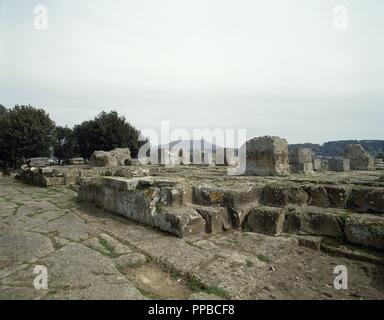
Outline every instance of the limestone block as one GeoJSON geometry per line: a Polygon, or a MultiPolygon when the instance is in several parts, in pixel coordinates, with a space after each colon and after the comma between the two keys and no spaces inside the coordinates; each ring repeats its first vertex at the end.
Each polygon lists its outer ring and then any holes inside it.
{"type": "Polygon", "coordinates": [[[350,169],[350,163],[349,159],[342,159],[337,158],[333,159],[329,159],[328,162],[328,169],[331,171],[341,172],[344,171],[349,171],[350,169]]]}
{"type": "Polygon", "coordinates": [[[247,143],[241,147],[246,149],[246,153],[242,149],[239,154],[246,154],[246,159],[240,159],[240,161],[246,161],[245,171],[244,175],[267,176],[285,176],[289,174],[288,147],[288,142],[284,139],[278,137],[264,136],[266,137],[255,138],[246,142],[247,143]]]}
{"type": "Polygon", "coordinates": [[[347,219],[345,226],[345,234],[347,241],[351,242],[351,243],[365,246],[380,250],[384,250],[384,223],[383,219],[375,218],[362,217],[360,218],[347,219]]]}
{"type": "Polygon", "coordinates": [[[365,151],[361,145],[357,144],[352,144],[347,146],[344,153],[344,158],[350,160],[350,168],[353,170],[374,170],[375,168],[374,163],[374,159],[369,153],[365,151]]]}
{"type": "Polygon", "coordinates": [[[251,210],[246,219],[243,225],[243,229],[248,231],[266,234],[269,235],[277,235],[282,233],[284,224],[285,216],[285,208],[265,207],[259,207],[251,210]]]}

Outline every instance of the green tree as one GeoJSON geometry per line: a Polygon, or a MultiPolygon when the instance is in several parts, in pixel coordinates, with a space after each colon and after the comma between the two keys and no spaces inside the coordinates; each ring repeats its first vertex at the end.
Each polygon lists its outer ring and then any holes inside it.
{"type": "Polygon", "coordinates": [[[60,165],[61,160],[68,160],[74,156],[75,154],[76,138],[74,132],[71,128],[58,126],[55,128],[54,137],[53,152],[54,156],[58,159],[60,165]]]}
{"type": "Polygon", "coordinates": [[[99,150],[109,151],[115,148],[129,148],[133,156],[136,156],[140,148],[145,142],[139,141],[140,132],[130,124],[126,120],[124,116],[120,116],[115,110],[108,113],[102,112],[92,120],[83,122],[83,123],[74,127],[74,131],[77,141],[77,150],[80,155],[85,158],[88,158],[94,151],[99,150]]]}
{"type": "Polygon", "coordinates": [[[2,105],[0,103],[0,118],[4,117],[7,113],[7,109],[2,105]]]}
{"type": "Polygon", "coordinates": [[[13,166],[16,166],[16,161],[25,158],[41,156],[50,156],[53,133],[55,127],[54,123],[49,116],[44,110],[35,108],[29,105],[27,106],[22,105],[22,106],[17,105],[5,113],[5,116],[0,117],[0,139],[1,155],[5,161],[13,166]]]}

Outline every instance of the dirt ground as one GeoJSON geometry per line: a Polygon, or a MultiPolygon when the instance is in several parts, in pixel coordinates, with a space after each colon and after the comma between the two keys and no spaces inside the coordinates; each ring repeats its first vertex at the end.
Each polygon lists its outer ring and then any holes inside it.
{"type": "Polygon", "coordinates": [[[209,235],[191,239],[180,239],[111,214],[85,203],[78,202],[76,193],[68,188],[40,188],[24,184],[9,177],[0,177],[0,299],[224,299],[384,299],[384,266],[329,255],[323,252],[300,246],[296,237],[290,236],[271,237],[260,234],[232,231],[216,235],[209,235]],[[334,267],[344,265],[348,270],[348,290],[335,290],[333,283],[335,278],[334,267]],[[46,266],[48,273],[48,289],[34,289],[35,269],[37,265],[46,266]]]}

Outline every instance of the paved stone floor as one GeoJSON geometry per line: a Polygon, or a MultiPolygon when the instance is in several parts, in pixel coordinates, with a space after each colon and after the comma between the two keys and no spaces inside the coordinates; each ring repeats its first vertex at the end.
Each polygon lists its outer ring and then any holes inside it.
{"type": "Polygon", "coordinates": [[[322,252],[299,246],[296,237],[270,237],[253,233],[231,232],[192,239],[182,240],[110,214],[84,203],[79,203],[75,192],[67,188],[55,188],[47,189],[26,185],[11,178],[0,177],[0,299],[190,299],[213,298],[250,299],[384,299],[384,268],[376,265],[328,255],[322,252]],[[349,290],[336,290],[333,285],[333,270],[338,265],[348,266],[349,290]],[[36,276],[33,269],[38,265],[46,266],[48,271],[48,290],[35,290],[33,283],[36,276]]]}

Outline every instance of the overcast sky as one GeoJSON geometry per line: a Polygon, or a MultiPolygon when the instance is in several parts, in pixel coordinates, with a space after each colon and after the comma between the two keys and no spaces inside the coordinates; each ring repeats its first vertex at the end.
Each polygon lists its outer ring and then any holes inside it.
{"type": "Polygon", "coordinates": [[[0,0],[0,103],[10,108],[15,104],[29,104],[46,109],[57,124],[71,126],[91,118],[101,111],[117,110],[139,129],[150,128],[158,129],[162,120],[170,120],[172,128],[246,128],[248,138],[269,134],[284,137],[291,143],[311,141],[321,143],[329,140],[350,139],[384,139],[384,0],[116,0],[0,0]],[[35,5],[44,4],[48,9],[48,30],[36,30],[33,26],[35,5]],[[345,5],[348,10],[348,30],[338,29],[334,26],[336,5],[345,5]]]}

